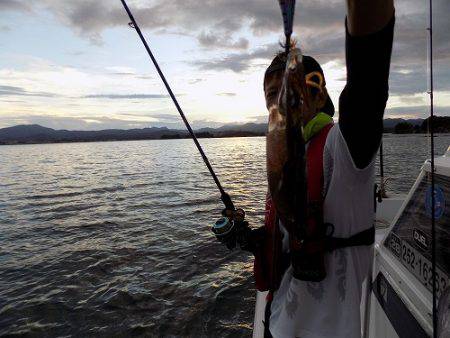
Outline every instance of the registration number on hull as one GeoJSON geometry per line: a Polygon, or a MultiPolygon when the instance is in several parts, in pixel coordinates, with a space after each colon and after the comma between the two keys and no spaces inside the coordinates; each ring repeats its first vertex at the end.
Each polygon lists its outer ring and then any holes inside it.
{"type": "MultiPolygon", "coordinates": [[[[433,279],[432,266],[431,262],[427,259],[417,250],[405,241],[400,239],[399,237],[392,233],[391,232],[389,240],[389,248],[401,261],[406,268],[431,292],[433,287],[433,279]]],[[[436,266],[436,285],[437,297],[439,298],[442,292],[450,285],[449,280],[444,272],[436,266]]]]}

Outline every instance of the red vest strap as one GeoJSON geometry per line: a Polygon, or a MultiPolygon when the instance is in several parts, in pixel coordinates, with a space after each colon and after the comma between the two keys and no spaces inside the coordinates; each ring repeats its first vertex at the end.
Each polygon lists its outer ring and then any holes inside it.
{"type": "Polygon", "coordinates": [[[323,152],[327,136],[329,131],[334,124],[328,124],[317,134],[309,141],[307,150],[306,154],[307,176],[308,200],[313,203],[322,202],[323,194],[324,177],[323,176],[323,152]]]}

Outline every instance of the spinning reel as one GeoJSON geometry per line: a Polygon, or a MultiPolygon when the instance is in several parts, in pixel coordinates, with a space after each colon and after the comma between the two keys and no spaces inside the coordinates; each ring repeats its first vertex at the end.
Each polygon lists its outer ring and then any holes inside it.
{"type": "Polygon", "coordinates": [[[211,230],[216,236],[216,238],[227,246],[227,248],[231,250],[235,248],[237,243],[238,243],[243,250],[248,246],[248,235],[251,231],[245,218],[245,211],[239,208],[232,210],[228,209],[224,209],[222,212],[223,217],[217,220],[213,226],[211,230]]]}

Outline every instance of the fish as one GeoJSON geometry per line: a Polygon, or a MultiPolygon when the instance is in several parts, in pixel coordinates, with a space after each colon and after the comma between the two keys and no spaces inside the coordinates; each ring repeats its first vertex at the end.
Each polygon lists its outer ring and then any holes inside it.
{"type": "Polygon", "coordinates": [[[307,205],[306,163],[305,154],[305,141],[303,135],[303,121],[302,106],[309,104],[306,92],[306,84],[304,70],[302,62],[302,53],[300,49],[293,46],[288,53],[284,74],[276,102],[269,107],[269,120],[266,141],[267,175],[269,192],[279,218],[290,233],[296,234],[299,239],[305,236],[306,227],[307,205]]]}

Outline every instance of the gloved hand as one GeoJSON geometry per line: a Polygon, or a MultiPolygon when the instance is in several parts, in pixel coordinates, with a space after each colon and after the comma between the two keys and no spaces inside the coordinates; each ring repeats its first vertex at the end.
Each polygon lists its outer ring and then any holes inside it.
{"type": "Polygon", "coordinates": [[[244,222],[239,222],[235,225],[236,229],[235,233],[236,235],[236,241],[239,245],[242,250],[250,251],[249,250],[250,245],[251,247],[251,233],[252,231],[247,221],[242,221],[244,222]]]}
{"type": "Polygon", "coordinates": [[[232,221],[224,215],[231,215],[225,209],[222,213],[225,217],[217,221],[215,225],[212,229],[218,240],[226,245],[228,249],[232,250],[239,244],[241,249],[255,254],[255,250],[263,246],[265,241],[266,231],[265,227],[261,227],[254,229],[250,228],[248,222],[244,220],[240,221],[232,221]]]}

